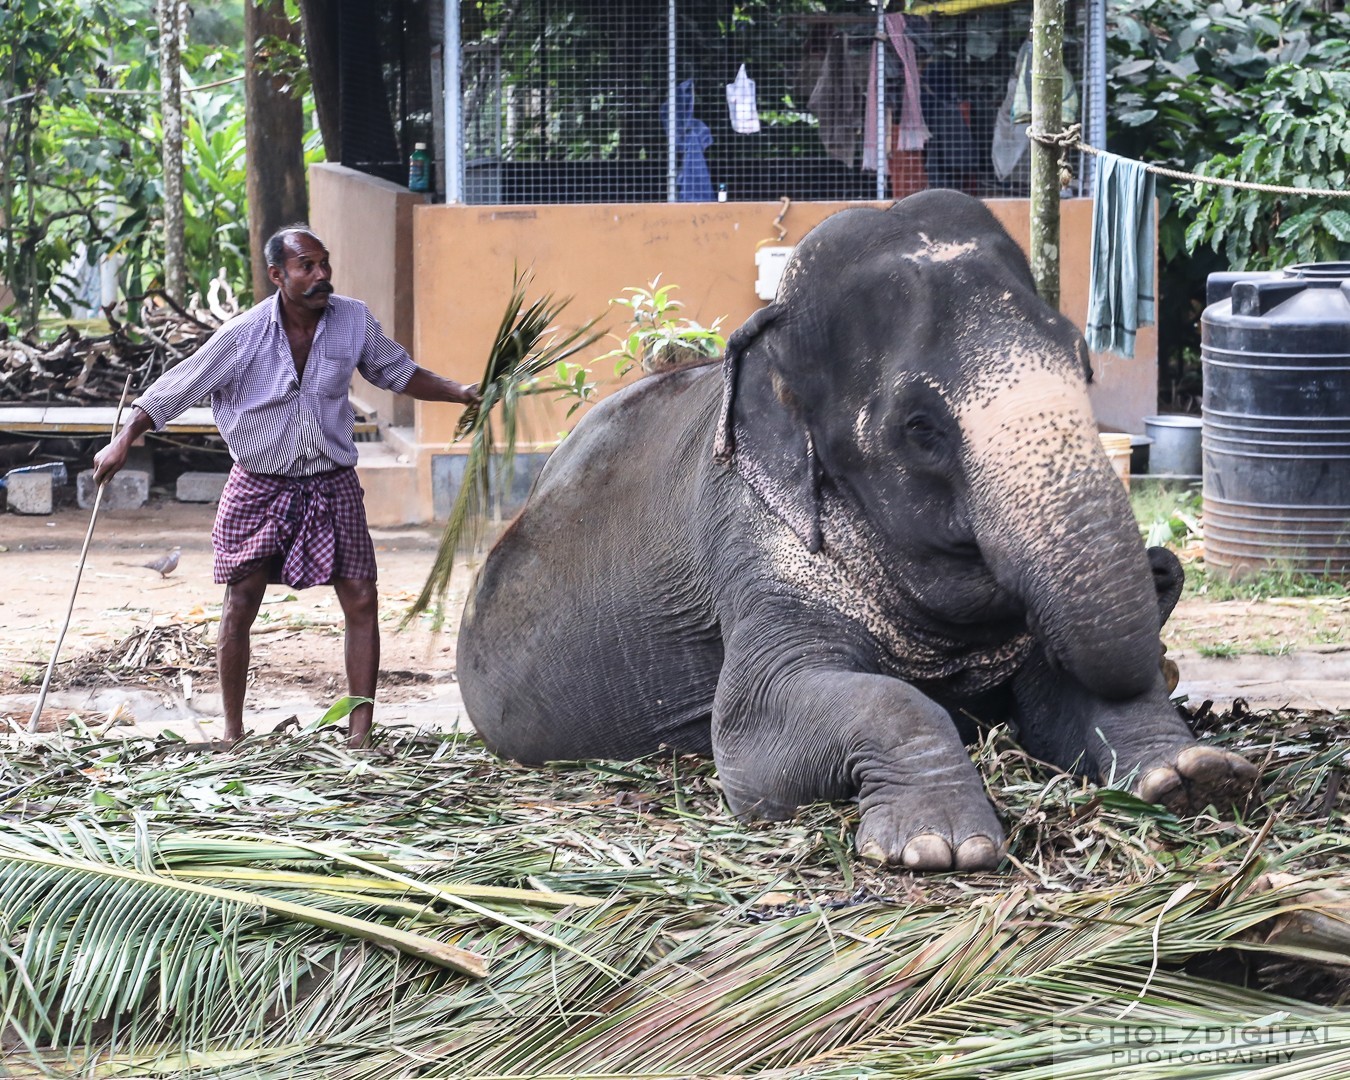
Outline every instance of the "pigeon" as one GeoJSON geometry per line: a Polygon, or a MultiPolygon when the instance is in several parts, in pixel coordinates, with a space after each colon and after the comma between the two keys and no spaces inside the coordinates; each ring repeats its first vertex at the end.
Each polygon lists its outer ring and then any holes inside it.
{"type": "Polygon", "coordinates": [[[150,562],[140,565],[157,571],[163,578],[168,576],[179,564],[181,548],[176,546],[164,555],[150,562]]]}

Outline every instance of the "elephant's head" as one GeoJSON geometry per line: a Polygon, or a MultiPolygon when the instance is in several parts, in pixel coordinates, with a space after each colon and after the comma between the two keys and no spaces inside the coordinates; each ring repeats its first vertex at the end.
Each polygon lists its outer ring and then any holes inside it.
{"type": "Polygon", "coordinates": [[[1023,619],[1050,655],[1090,690],[1113,699],[1142,694],[1157,678],[1159,617],[1150,569],[1126,496],[1100,445],[1087,394],[1090,373],[1085,345],[1074,326],[1038,299],[1022,252],[982,203],[954,192],[931,190],[883,210],[856,208],[831,216],[798,244],[774,304],[753,316],[729,341],[717,450],[817,557],[849,562],[851,547],[866,546],[877,564],[898,577],[919,608],[948,627],[1023,619]]]}

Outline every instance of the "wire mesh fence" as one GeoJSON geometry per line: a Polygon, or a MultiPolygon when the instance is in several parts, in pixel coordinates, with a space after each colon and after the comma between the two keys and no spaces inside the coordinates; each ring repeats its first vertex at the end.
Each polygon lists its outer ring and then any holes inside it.
{"type": "MultiPolygon", "coordinates": [[[[433,145],[439,196],[476,204],[887,199],[927,187],[954,187],[980,197],[1024,196],[1029,182],[1030,41],[1031,0],[936,0],[878,7],[870,0],[521,0],[474,4],[445,0],[398,0],[377,17],[369,5],[346,0],[355,11],[349,37],[356,51],[375,49],[353,68],[379,95],[344,94],[344,113],[384,139],[366,155],[378,165],[344,162],[400,180],[414,139],[433,145]],[[459,84],[458,108],[439,118],[441,86],[459,84]],[[394,117],[392,125],[371,125],[381,108],[394,117]]],[[[1063,120],[1085,122],[1090,141],[1104,123],[1104,0],[1067,0],[1063,120]]]]}

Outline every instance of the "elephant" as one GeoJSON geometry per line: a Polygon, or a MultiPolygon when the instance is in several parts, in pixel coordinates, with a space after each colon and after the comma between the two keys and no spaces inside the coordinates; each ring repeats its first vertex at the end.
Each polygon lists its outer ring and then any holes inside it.
{"type": "Polygon", "coordinates": [[[1160,667],[1160,629],[1181,589],[1181,566],[1162,548],[1146,552],[1125,491],[1101,446],[1088,396],[1089,352],[1074,325],[1039,299],[1023,251],[981,202],[954,191],[928,190],[886,207],[854,206],[829,215],[795,246],[774,299],[731,334],[723,359],[645,377],[598,402],[550,456],[523,507],[484,558],[464,611],[457,646],[458,676],[467,715],[491,751],[525,763],[602,758],[627,760],[661,750],[712,755],[727,805],[742,818],[785,819],[811,801],[858,799],[857,856],[872,862],[923,871],[994,869],[1004,858],[1006,837],[965,745],[973,718],[1007,725],[1031,756],[1118,785],[1179,812],[1238,805],[1253,789],[1257,770],[1239,755],[1198,744],[1169,696],[1160,667]]]}

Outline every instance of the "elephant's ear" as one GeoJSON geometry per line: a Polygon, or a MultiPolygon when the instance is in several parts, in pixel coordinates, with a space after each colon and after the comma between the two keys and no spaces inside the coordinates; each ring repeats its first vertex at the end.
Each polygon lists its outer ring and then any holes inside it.
{"type": "Polygon", "coordinates": [[[775,304],[755,311],[728,339],[723,364],[723,396],[714,446],[714,459],[719,463],[725,465],[730,463],[735,450],[735,435],[733,413],[736,398],[738,373],[744,352],[758,337],[764,329],[778,317],[780,311],[775,304]]]}
{"type": "Polygon", "coordinates": [[[723,368],[723,398],[714,447],[715,460],[734,468],[777,517],[784,521],[813,554],[823,546],[820,519],[820,470],[812,438],[800,402],[781,374],[775,357],[785,346],[770,329],[781,313],[775,305],[758,310],[729,338],[723,368]]]}

